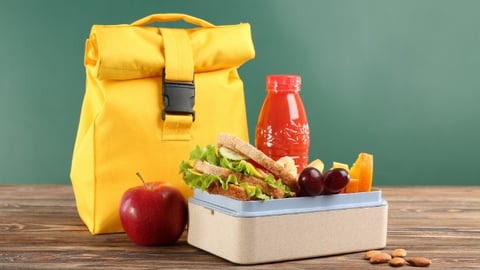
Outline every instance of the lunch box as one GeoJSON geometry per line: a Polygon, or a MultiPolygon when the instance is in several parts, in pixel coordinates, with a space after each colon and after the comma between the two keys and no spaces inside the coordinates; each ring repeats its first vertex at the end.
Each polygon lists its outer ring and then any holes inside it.
{"type": "Polygon", "coordinates": [[[386,244],[388,213],[388,204],[382,197],[381,190],[375,189],[370,192],[365,192],[279,199],[275,199],[264,201],[242,201],[219,195],[214,195],[196,189],[188,204],[189,208],[188,243],[198,248],[237,264],[254,264],[316,257],[384,248],[386,244]]]}

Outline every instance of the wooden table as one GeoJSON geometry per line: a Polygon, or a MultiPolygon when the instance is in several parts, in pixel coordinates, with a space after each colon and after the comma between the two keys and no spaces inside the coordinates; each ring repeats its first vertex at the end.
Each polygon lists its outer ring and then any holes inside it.
{"type": "MultiPolygon", "coordinates": [[[[364,252],[325,257],[251,266],[239,266],[188,245],[185,233],[175,247],[145,247],[137,246],[128,240],[124,234],[90,235],[77,215],[72,188],[67,185],[0,185],[0,269],[161,269],[225,269],[234,268],[271,269],[391,269],[389,265],[372,265],[362,259],[364,252]]],[[[474,187],[382,187],[384,198],[389,202],[389,214],[387,244],[386,250],[405,247],[411,256],[424,256],[433,260],[430,269],[480,269],[480,186],[474,187]]]]}

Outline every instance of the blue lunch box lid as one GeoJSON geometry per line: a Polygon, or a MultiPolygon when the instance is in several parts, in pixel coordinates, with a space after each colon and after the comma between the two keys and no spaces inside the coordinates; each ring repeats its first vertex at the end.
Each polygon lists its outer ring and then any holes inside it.
{"type": "Polygon", "coordinates": [[[236,217],[254,217],[278,215],[283,215],[303,213],[358,208],[384,206],[388,203],[381,197],[381,190],[375,189],[369,192],[347,193],[328,195],[323,195],[311,197],[298,197],[279,199],[274,199],[263,201],[241,201],[225,196],[212,194],[196,189],[193,197],[189,199],[190,202],[211,209],[236,217]]]}

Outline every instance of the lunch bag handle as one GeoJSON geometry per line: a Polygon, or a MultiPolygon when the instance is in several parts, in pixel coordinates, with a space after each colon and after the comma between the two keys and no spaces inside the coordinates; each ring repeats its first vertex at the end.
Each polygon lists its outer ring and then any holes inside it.
{"type": "MultiPolygon", "coordinates": [[[[192,125],[195,120],[195,111],[193,110],[195,95],[194,72],[194,58],[192,53],[191,42],[188,33],[186,29],[181,29],[161,28],[160,32],[163,38],[165,59],[165,64],[162,87],[163,100],[165,106],[162,112],[163,128],[162,139],[166,141],[170,140],[177,141],[188,141],[192,139],[191,131],[192,125]]],[[[188,23],[204,27],[216,27],[212,24],[203,20],[186,14],[176,13],[168,13],[164,14],[153,14],[140,19],[130,24],[133,26],[140,26],[156,22],[169,22],[182,20],[188,23]]]]}
{"type": "Polygon", "coordinates": [[[157,14],[153,14],[140,19],[130,24],[133,26],[140,26],[148,24],[155,22],[170,22],[175,21],[182,20],[188,23],[204,27],[215,27],[215,25],[209,22],[199,18],[185,14],[179,13],[161,13],[157,14]]]}

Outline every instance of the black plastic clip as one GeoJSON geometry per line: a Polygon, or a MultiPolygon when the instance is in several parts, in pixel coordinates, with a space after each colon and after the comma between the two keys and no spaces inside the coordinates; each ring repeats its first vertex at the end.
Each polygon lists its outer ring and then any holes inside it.
{"type": "Polygon", "coordinates": [[[162,112],[162,118],[164,121],[166,117],[166,113],[185,115],[192,114],[192,120],[195,121],[195,112],[193,109],[195,101],[195,86],[194,82],[188,82],[166,81],[163,77],[163,92],[162,90],[163,98],[164,108],[162,112]]]}

